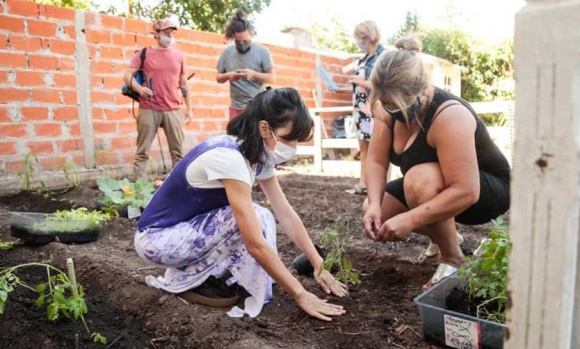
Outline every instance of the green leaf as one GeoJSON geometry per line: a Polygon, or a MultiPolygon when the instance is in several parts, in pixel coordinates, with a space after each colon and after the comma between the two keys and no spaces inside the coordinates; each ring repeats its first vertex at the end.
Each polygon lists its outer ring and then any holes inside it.
{"type": "Polygon", "coordinates": [[[59,309],[58,305],[56,303],[52,303],[48,305],[47,310],[47,316],[49,320],[54,321],[58,319],[59,315],[58,309],[59,309]]]}
{"type": "Polygon", "coordinates": [[[8,292],[5,290],[0,289],[0,301],[4,301],[3,302],[7,300],[8,296],[8,292]]]}
{"type": "Polygon", "coordinates": [[[107,341],[106,337],[105,337],[100,334],[95,332],[91,334],[91,338],[93,338],[94,343],[98,343],[105,344],[107,343],[107,341]]]}
{"type": "Polygon", "coordinates": [[[39,284],[35,287],[35,291],[38,293],[42,293],[44,292],[46,288],[46,284],[45,283],[41,283],[39,284]]]}
{"type": "Polygon", "coordinates": [[[46,296],[42,295],[36,300],[35,304],[39,307],[43,306],[45,302],[45,297],[46,296]]]}

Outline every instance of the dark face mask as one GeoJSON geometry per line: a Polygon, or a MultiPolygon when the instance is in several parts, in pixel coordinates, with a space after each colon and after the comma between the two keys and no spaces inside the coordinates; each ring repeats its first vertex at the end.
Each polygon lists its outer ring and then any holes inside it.
{"type": "Polygon", "coordinates": [[[237,51],[241,53],[241,54],[245,54],[247,52],[251,49],[251,41],[237,41],[236,39],[235,44],[237,51]]]}
{"type": "MultiPolygon", "coordinates": [[[[418,119],[422,104],[422,103],[417,95],[417,98],[415,102],[406,109],[409,120],[410,121],[418,119]]],[[[402,109],[397,110],[392,112],[385,108],[384,109],[392,115],[395,120],[401,122],[406,123],[402,109]]]]}

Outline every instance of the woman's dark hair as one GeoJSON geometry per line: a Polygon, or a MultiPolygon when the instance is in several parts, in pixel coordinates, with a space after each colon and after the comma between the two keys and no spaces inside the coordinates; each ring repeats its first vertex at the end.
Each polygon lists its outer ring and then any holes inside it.
{"type": "Polygon", "coordinates": [[[297,141],[302,142],[310,140],[312,133],[313,125],[313,121],[297,90],[293,88],[285,87],[287,88],[270,89],[262,92],[255,96],[243,112],[229,122],[227,126],[227,134],[234,136],[243,141],[240,146],[243,154],[252,164],[258,162],[260,156],[264,150],[264,142],[259,130],[259,122],[263,120],[269,123],[272,130],[287,126],[291,121],[292,125],[292,129],[290,133],[283,138],[289,141],[297,141]]]}
{"type": "Polygon", "coordinates": [[[243,32],[247,30],[252,34],[254,34],[252,24],[249,20],[246,19],[243,10],[238,9],[235,14],[230,21],[225,30],[226,39],[231,40],[233,39],[235,34],[238,33],[243,32]]]}

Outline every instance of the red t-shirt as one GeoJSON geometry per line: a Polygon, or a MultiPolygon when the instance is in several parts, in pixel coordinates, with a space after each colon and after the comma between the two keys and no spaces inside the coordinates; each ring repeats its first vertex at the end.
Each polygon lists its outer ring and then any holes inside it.
{"type": "MultiPolygon", "coordinates": [[[[180,103],[182,96],[179,88],[179,84],[181,75],[185,74],[184,60],[181,51],[171,46],[166,49],[152,47],[147,47],[145,61],[143,68],[146,77],[143,85],[153,89],[152,105],[154,110],[167,111],[179,109],[180,103]],[[150,81],[152,86],[148,85],[150,81]]],[[[135,69],[139,69],[141,62],[140,56],[141,49],[131,58],[130,67],[135,69]]],[[[140,107],[147,109],[152,109],[150,100],[141,98],[140,101],[140,107]]]]}

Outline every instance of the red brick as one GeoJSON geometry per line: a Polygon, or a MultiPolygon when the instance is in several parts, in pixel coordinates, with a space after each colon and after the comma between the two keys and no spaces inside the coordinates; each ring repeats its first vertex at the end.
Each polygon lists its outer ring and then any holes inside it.
{"type": "Polygon", "coordinates": [[[75,17],[75,13],[74,9],[54,6],[48,5],[41,5],[40,10],[42,15],[48,18],[53,18],[70,21],[74,21],[75,17]]]}
{"type": "Polygon", "coordinates": [[[48,117],[49,111],[47,107],[22,107],[20,111],[21,116],[23,121],[40,120],[48,120],[48,117]]]}
{"type": "Polygon", "coordinates": [[[117,123],[115,122],[93,122],[93,129],[95,133],[96,134],[100,134],[104,133],[108,134],[113,133],[117,133],[117,123]]]}
{"type": "Polygon", "coordinates": [[[73,163],[77,166],[82,167],[86,167],[86,163],[85,162],[86,160],[84,154],[80,155],[75,155],[71,158],[73,158],[73,163]]]}
{"type": "Polygon", "coordinates": [[[135,143],[135,139],[127,137],[119,137],[117,138],[112,138],[111,141],[111,145],[112,149],[122,149],[131,148],[133,147],[135,143]]]}
{"type": "Polygon", "coordinates": [[[42,169],[47,170],[58,170],[63,169],[67,162],[67,157],[62,157],[49,156],[51,157],[43,158],[39,159],[40,165],[42,169]]]}
{"type": "Polygon", "coordinates": [[[136,41],[135,35],[133,34],[117,33],[112,33],[112,44],[114,45],[126,47],[127,46],[131,46],[135,45],[136,41]]]}
{"type": "Polygon", "coordinates": [[[63,90],[62,93],[62,100],[64,104],[75,104],[75,106],[78,102],[77,94],[76,90],[63,90]]]}
{"type": "Polygon", "coordinates": [[[81,136],[80,125],[80,123],[76,122],[78,123],[70,124],[70,122],[67,126],[69,127],[69,133],[71,137],[76,137],[81,136]]]}
{"type": "Polygon", "coordinates": [[[0,50],[7,50],[9,48],[8,43],[8,36],[6,35],[0,34],[0,50]]]}
{"type": "Polygon", "coordinates": [[[2,135],[2,139],[6,138],[7,137],[22,137],[27,135],[27,133],[26,124],[20,123],[16,124],[0,124],[0,135],[2,135]]]}
{"type": "Polygon", "coordinates": [[[15,0],[6,0],[7,7],[10,14],[13,14],[25,16],[30,16],[39,17],[39,5],[35,3],[27,1],[15,0]]]}
{"type": "Polygon", "coordinates": [[[24,31],[24,21],[22,18],[18,18],[4,15],[0,14],[0,30],[6,30],[10,32],[23,33],[24,31]]]}
{"type": "Polygon", "coordinates": [[[70,41],[57,39],[50,39],[49,41],[49,45],[51,52],[66,55],[74,55],[76,51],[75,50],[75,43],[74,41],[70,41]]]}
{"type": "Polygon", "coordinates": [[[23,101],[24,101],[28,100],[29,96],[29,90],[27,89],[4,88],[0,88],[0,103],[23,101]]]}
{"type": "Polygon", "coordinates": [[[115,103],[116,101],[115,96],[116,98],[116,94],[93,91],[91,94],[91,102],[94,103],[115,103]]]}
{"type": "Polygon", "coordinates": [[[49,37],[56,35],[57,25],[51,22],[39,20],[28,19],[28,34],[49,37]]]}
{"type": "MultiPolygon", "coordinates": [[[[34,52],[44,49],[45,45],[41,38],[37,37],[26,37],[13,34],[9,34],[8,41],[9,47],[13,50],[19,51],[34,52]]],[[[19,55],[23,58],[25,56],[19,55]]]]}
{"type": "Polygon", "coordinates": [[[123,48],[120,47],[102,46],[99,49],[101,59],[113,59],[115,60],[124,59],[123,52],[123,48]]]}
{"type": "Polygon", "coordinates": [[[16,85],[25,86],[46,86],[46,81],[45,83],[44,78],[45,72],[34,71],[18,70],[16,72],[16,79],[15,81],[16,85]]]}
{"type": "Polygon", "coordinates": [[[16,154],[16,142],[5,141],[1,141],[3,142],[0,142],[0,155],[12,155],[16,154]]]}
{"type": "Polygon", "coordinates": [[[67,87],[76,87],[76,75],[72,74],[67,74],[56,73],[53,77],[54,85],[56,88],[67,87]]]}
{"type": "Polygon", "coordinates": [[[28,64],[29,68],[35,69],[48,70],[56,70],[59,66],[59,62],[58,58],[51,56],[44,55],[28,54],[28,64]]]}
{"type": "Polygon", "coordinates": [[[105,111],[106,119],[109,120],[123,120],[132,119],[132,117],[130,114],[130,110],[125,108],[115,110],[111,109],[106,109],[105,111]]]}
{"type": "Polygon", "coordinates": [[[108,29],[118,29],[123,30],[123,24],[124,20],[120,17],[112,16],[101,14],[100,17],[102,26],[108,29]]]}
{"type": "Polygon", "coordinates": [[[58,152],[65,153],[77,151],[83,151],[84,149],[84,144],[82,140],[83,139],[69,139],[71,140],[56,141],[57,146],[57,150],[58,152]]]}
{"type": "Polygon", "coordinates": [[[57,60],[59,61],[58,70],[74,73],[75,71],[75,60],[72,58],[68,58],[62,57],[57,60]]]}
{"type": "Polygon", "coordinates": [[[99,30],[95,29],[85,29],[86,39],[88,43],[109,44],[110,44],[111,40],[110,32],[107,31],[107,29],[103,29],[99,30]]]}
{"type": "Polygon", "coordinates": [[[140,48],[142,47],[154,45],[156,43],[155,40],[152,35],[145,35],[145,31],[144,33],[143,31],[144,35],[136,35],[136,46],[140,48]]]}
{"type": "Polygon", "coordinates": [[[5,67],[26,67],[26,57],[22,54],[17,54],[2,52],[0,52],[0,66],[5,67]]]}
{"type": "Polygon", "coordinates": [[[75,40],[76,38],[76,30],[74,25],[67,25],[69,26],[64,26],[64,32],[70,39],[75,40]]]}
{"type": "Polygon", "coordinates": [[[92,60],[90,64],[91,66],[91,72],[94,74],[103,74],[114,73],[115,71],[115,66],[109,62],[106,61],[92,60]]]}
{"type": "Polygon", "coordinates": [[[97,76],[94,74],[92,74],[91,79],[91,87],[101,88],[103,86],[104,78],[105,77],[97,76]]]}
{"type": "Polygon", "coordinates": [[[7,161],[6,164],[6,168],[8,173],[22,173],[24,168],[24,164],[23,161],[7,161]]]}
{"type": "Polygon", "coordinates": [[[56,123],[52,122],[54,123],[43,123],[35,124],[34,127],[35,131],[35,135],[41,137],[45,136],[54,137],[59,136],[62,134],[61,123],[56,123]]]}
{"type": "Polygon", "coordinates": [[[131,19],[126,19],[125,22],[125,32],[129,32],[129,33],[133,32],[138,33],[147,33],[151,31],[153,31],[152,30],[151,26],[147,23],[139,20],[131,19]]]}
{"type": "Polygon", "coordinates": [[[65,106],[63,107],[59,107],[54,109],[54,120],[59,121],[65,121],[78,120],[78,107],[74,106],[65,106]]]}
{"type": "Polygon", "coordinates": [[[118,90],[120,89],[123,83],[122,81],[122,77],[118,76],[114,77],[107,77],[101,78],[102,80],[102,85],[105,89],[118,90]]]}
{"type": "Polygon", "coordinates": [[[97,165],[103,165],[118,164],[119,162],[119,154],[116,152],[105,151],[101,151],[96,154],[95,159],[97,165]]]}
{"type": "Polygon", "coordinates": [[[52,89],[44,89],[40,90],[33,90],[31,91],[32,95],[32,101],[36,102],[49,103],[61,103],[61,98],[60,93],[58,90],[52,89]]]}
{"type": "Polygon", "coordinates": [[[130,136],[131,133],[136,133],[136,123],[134,120],[131,120],[127,121],[119,122],[119,132],[120,134],[124,134],[130,136]]]}
{"type": "Polygon", "coordinates": [[[42,154],[53,153],[54,151],[54,146],[52,141],[30,141],[25,143],[25,146],[28,147],[30,153],[37,154],[42,154]]]}
{"type": "Polygon", "coordinates": [[[0,105],[0,122],[12,122],[14,121],[11,116],[11,114],[10,107],[7,105],[0,105]]]}

